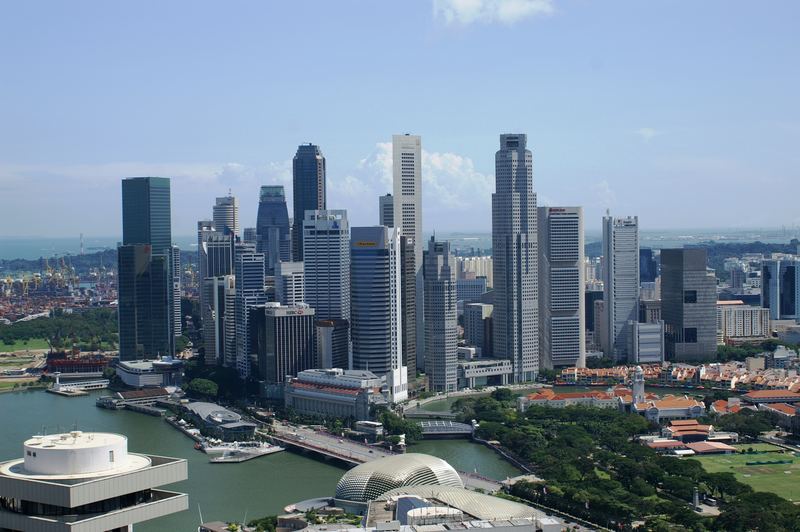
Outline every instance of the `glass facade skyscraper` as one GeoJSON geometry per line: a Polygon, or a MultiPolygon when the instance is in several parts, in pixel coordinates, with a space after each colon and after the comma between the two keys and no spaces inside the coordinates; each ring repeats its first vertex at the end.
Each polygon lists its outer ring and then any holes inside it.
{"type": "Polygon", "coordinates": [[[265,255],[267,274],[274,274],[275,264],[279,261],[287,262],[292,260],[288,210],[283,186],[276,185],[274,186],[262,186],[260,192],[256,231],[257,251],[265,255]]]}
{"type": "Polygon", "coordinates": [[[170,184],[168,178],[154,177],[125,178],[122,182],[123,243],[118,249],[118,317],[121,360],[150,359],[174,354],[174,336],[181,333],[179,319],[180,291],[179,251],[171,245],[170,184]]]}
{"type": "Polygon", "coordinates": [[[303,224],[305,217],[305,212],[309,210],[326,210],[326,162],[319,147],[310,143],[299,146],[293,160],[293,229],[292,233],[293,245],[292,251],[294,260],[303,261],[303,224]]]}

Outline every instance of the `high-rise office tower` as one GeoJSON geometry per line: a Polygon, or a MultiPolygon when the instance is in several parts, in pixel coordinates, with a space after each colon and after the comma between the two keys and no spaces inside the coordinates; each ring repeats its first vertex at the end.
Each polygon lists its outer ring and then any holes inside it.
{"type": "Polygon", "coordinates": [[[236,237],[240,236],[239,217],[239,206],[237,197],[229,196],[216,198],[216,202],[213,208],[213,218],[217,231],[226,234],[230,234],[236,237]]]}
{"type": "Polygon", "coordinates": [[[171,233],[170,179],[161,177],[137,177],[122,179],[123,229],[123,245],[142,244],[151,244],[153,254],[168,254],[168,250],[172,244],[171,233]]]}
{"type": "Polygon", "coordinates": [[[304,303],[304,266],[303,262],[279,262],[276,267],[275,272],[275,294],[277,302],[285,306],[292,306],[304,303]]]}
{"type": "Polygon", "coordinates": [[[303,223],[303,232],[306,302],[314,308],[318,319],[350,319],[350,230],[346,210],[308,210],[303,223]]]}
{"type": "Polygon", "coordinates": [[[353,369],[368,370],[378,375],[386,376],[392,401],[398,402],[407,399],[407,367],[402,364],[402,334],[400,262],[400,233],[399,229],[380,226],[368,227],[353,227],[351,234],[351,326],[353,369]]]}
{"type": "Polygon", "coordinates": [[[514,382],[534,381],[539,369],[538,322],[538,294],[536,204],[536,196],[533,190],[532,152],[526,149],[526,134],[502,134],[500,138],[500,150],[496,152],[496,191],[492,196],[492,224],[494,300],[493,317],[494,330],[493,337],[495,357],[509,359],[512,364],[514,382]]]}
{"type": "Polygon", "coordinates": [[[227,234],[217,231],[213,221],[198,221],[198,261],[200,298],[201,315],[205,306],[205,292],[202,287],[206,278],[228,275],[233,273],[233,262],[235,238],[233,234],[227,234]]]}
{"type": "Polygon", "coordinates": [[[658,267],[652,248],[640,248],[639,253],[640,260],[639,264],[640,274],[640,283],[654,283],[658,274],[658,267]]]}
{"type": "MultiPolygon", "coordinates": [[[[213,220],[201,220],[197,222],[197,257],[199,277],[199,283],[201,286],[204,279],[208,276],[207,269],[207,258],[204,243],[210,234],[215,233],[216,229],[213,220]]],[[[201,292],[201,302],[202,300],[202,290],[201,292]]]]}
{"type": "Polygon", "coordinates": [[[258,240],[257,235],[257,229],[254,227],[244,227],[243,232],[242,241],[246,243],[251,243],[256,244],[258,240]]]}
{"type": "Polygon", "coordinates": [[[639,291],[639,254],[638,217],[614,218],[607,216],[603,218],[604,296],[604,315],[607,341],[606,354],[616,361],[624,361],[628,359],[628,347],[629,321],[638,321],[639,291]]]}
{"type": "Polygon", "coordinates": [[[204,278],[202,287],[205,304],[202,310],[204,350],[204,360],[206,365],[219,364],[235,368],[236,362],[235,321],[235,275],[224,275],[222,276],[204,278]]]}
{"type": "Polygon", "coordinates": [[[424,286],[422,266],[423,261],[422,220],[422,156],[420,135],[393,135],[393,226],[401,229],[401,234],[412,239],[414,247],[414,254],[416,278],[415,295],[416,313],[415,317],[416,325],[415,335],[416,339],[417,368],[424,369],[424,329],[423,324],[424,286]]]}
{"type": "Polygon", "coordinates": [[[172,354],[173,340],[170,327],[173,320],[171,312],[171,279],[169,269],[170,257],[164,254],[154,255],[150,244],[131,244],[118,247],[118,320],[120,360],[124,361],[155,358],[172,354]]]}
{"type": "Polygon", "coordinates": [[[350,354],[350,340],[349,321],[341,319],[317,319],[316,324],[317,348],[317,368],[330,369],[335,368],[343,369],[351,367],[350,354]]]}
{"type": "Polygon", "coordinates": [[[394,227],[394,198],[390,193],[385,195],[379,196],[379,224],[388,227],[394,227]]]}
{"type": "Polygon", "coordinates": [[[174,339],[182,335],[182,311],[181,306],[182,284],[182,270],[180,253],[180,249],[176,246],[171,246],[170,251],[170,275],[171,283],[172,329],[173,343],[172,352],[175,353],[175,348],[174,339]]]}
{"type": "Polygon", "coordinates": [[[267,303],[269,298],[265,289],[265,277],[264,272],[265,258],[263,253],[258,253],[251,244],[240,243],[235,246],[235,256],[234,271],[236,278],[235,313],[236,335],[236,366],[241,378],[246,378],[250,376],[252,360],[255,356],[251,343],[251,332],[249,320],[251,307],[267,303]]]}
{"type": "Polygon", "coordinates": [[[480,349],[480,356],[485,357],[491,354],[492,346],[492,319],[493,305],[482,303],[469,303],[464,306],[464,334],[465,340],[468,345],[476,347],[480,349]]]}
{"type": "Polygon", "coordinates": [[[179,330],[180,322],[176,322],[175,297],[173,277],[174,262],[171,240],[170,183],[168,178],[151,177],[123,178],[122,187],[123,243],[118,249],[118,319],[121,360],[150,359],[174,354],[174,333],[179,330]]]}
{"type": "Polygon", "coordinates": [[[417,307],[416,303],[417,291],[417,280],[414,241],[411,237],[400,235],[401,286],[402,344],[402,364],[408,368],[411,372],[415,372],[424,359],[422,356],[417,357],[417,322],[416,317],[417,307]]]}
{"type": "Polygon", "coordinates": [[[326,160],[318,146],[308,143],[299,146],[293,160],[293,229],[292,236],[294,260],[303,261],[303,226],[306,210],[326,210],[326,160]]]}
{"type": "Polygon", "coordinates": [[[542,367],[549,369],[561,366],[585,366],[585,319],[584,296],[585,285],[584,272],[584,239],[583,212],[581,207],[538,207],[539,263],[539,284],[540,356],[542,367]]]}
{"type": "Polygon", "coordinates": [[[350,230],[346,210],[310,210],[305,213],[302,229],[303,235],[303,250],[305,274],[305,301],[315,309],[317,320],[326,322],[318,324],[318,340],[320,364],[324,367],[337,367],[345,369],[349,368],[350,352],[349,330],[351,303],[350,254],[350,230]]]}
{"type": "Polygon", "coordinates": [[[266,382],[268,395],[278,395],[278,393],[270,393],[270,388],[274,388],[277,392],[288,376],[296,376],[298,372],[316,367],[315,328],[315,310],[305,305],[285,306],[275,303],[269,303],[255,307],[249,311],[253,337],[252,341],[254,351],[257,355],[257,365],[260,378],[266,382]]]}
{"type": "Polygon", "coordinates": [[[800,259],[786,259],[771,259],[762,261],[762,275],[761,306],[770,310],[770,320],[786,320],[795,319],[800,323],[800,312],[797,307],[800,300],[800,259]]]}
{"type": "Polygon", "coordinates": [[[449,242],[438,242],[431,236],[424,259],[425,302],[424,307],[425,349],[426,347],[425,363],[430,389],[437,392],[448,392],[457,390],[458,339],[456,299],[456,258],[451,254],[449,242]]]}
{"type": "Polygon", "coordinates": [[[687,248],[683,249],[665,249],[661,250],[662,282],[662,317],[665,324],[665,344],[667,357],[672,360],[691,360],[712,359],[716,358],[716,277],[707,268],[707,250],[703,248],[687,248]]]}
{"type": "Polygon", "coordinates": [[[287,262],[292,260],[290,229],[290,224],[284,189],[280,184],[275,186],[262,186],[260,190],[256,232],[257,243],[256,250],[265,255],[267,267],[267,274],[272,275],[277,261],[287,262]]]}

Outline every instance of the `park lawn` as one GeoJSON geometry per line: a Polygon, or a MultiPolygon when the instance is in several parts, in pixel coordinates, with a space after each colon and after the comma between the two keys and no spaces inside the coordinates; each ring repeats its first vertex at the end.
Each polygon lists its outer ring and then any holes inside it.
{"type": "Polygon", "coordinates": [[[13,389],[16,384],[19,388],[23,389],[25,388],[21,388],[23,383],[32,383],[36,382],[36,379],[11,379],[7,380],[0,380],[0,391],[4,391],[9,389],[13,389]]]}
{"type": "MultiPolygon", "coordinates": [[[[751,486],[754,490],[774,493],[793,502],[800,502],[800,457],[796,457],[789,453],[761,453],[759,454],[737,454],[696,456],[692,458],[700,461],[706,471],[711,473],[722,472],[733,472],[737,480],[751,486]],[[774,460],[793,460],[793,464],[746,465],[746,462],[759,461],[771,461],[774,460]]],[[[760,450],[775,450],[780,448],[767,444],[740,445],[744,448],[751,447],[760,450]]]]}
{"type": "Polygon", "coordinates": [[[34,338],[26,341],[20,340],[15,341],[15,343],[8,345],[3,342],[0,342],[0,352],[7,353],[7,352],[24,351],[29,349],[34,350],[48,349],[49,346],[46,340],[42,338],[34,338]]]}

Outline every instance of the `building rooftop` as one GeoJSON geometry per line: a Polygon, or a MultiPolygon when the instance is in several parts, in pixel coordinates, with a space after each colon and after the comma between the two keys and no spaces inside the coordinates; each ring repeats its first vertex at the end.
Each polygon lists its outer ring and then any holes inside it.
{"type": "Polygon", "coordinates": [[[705,441],[701,442],[686,443],[686,447],[698,454],[726,452],[735,452],[736,448],[723,443],[711,441],[705,441]]]}

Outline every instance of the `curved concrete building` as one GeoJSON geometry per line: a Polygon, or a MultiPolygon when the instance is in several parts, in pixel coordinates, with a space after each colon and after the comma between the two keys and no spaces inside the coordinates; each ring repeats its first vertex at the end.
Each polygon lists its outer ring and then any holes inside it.
{"type": "Polygon", "coordinates": [[[342,477],[337,485],[335,499],[357,502],[367,502],[375,499],[391,490],[408,486],[447,486],[459,488],[464,487],[457,471],[444,460],[430,455],[415,453],[405,454],[387,457],[362,464],[349,471],[342,477]]]}

